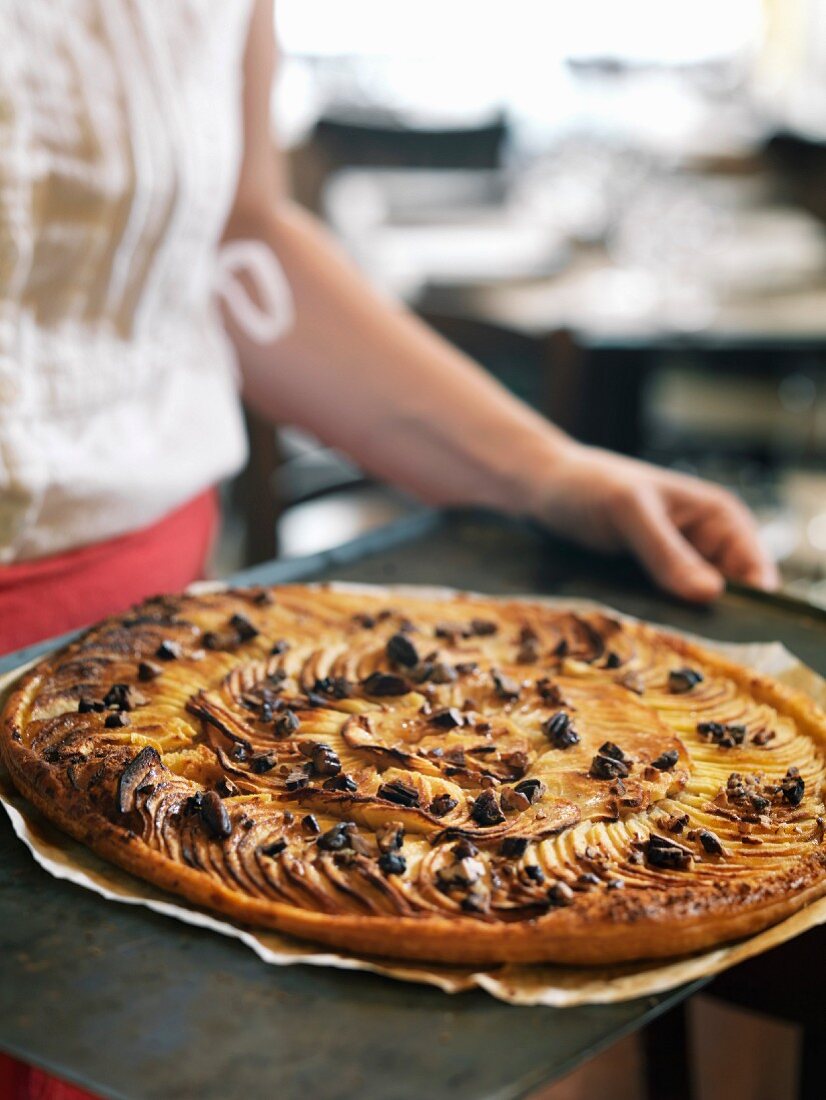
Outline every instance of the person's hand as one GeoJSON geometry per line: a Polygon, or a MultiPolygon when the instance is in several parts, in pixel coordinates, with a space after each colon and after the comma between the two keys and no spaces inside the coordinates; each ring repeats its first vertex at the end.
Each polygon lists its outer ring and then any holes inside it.
{"type": "Polygon", "coordinates": [[[607,552],[631,551],[660,586],[686,599],[704,602],[719,596],[726,577],[766,589],[778,586],[777,571],[759,542],[755,521],[747,508],[738,498],[717,485],[611,453],[573,444],[566,446],[544,482],[536,514],[547,528],[594,549],[607,552]]]}

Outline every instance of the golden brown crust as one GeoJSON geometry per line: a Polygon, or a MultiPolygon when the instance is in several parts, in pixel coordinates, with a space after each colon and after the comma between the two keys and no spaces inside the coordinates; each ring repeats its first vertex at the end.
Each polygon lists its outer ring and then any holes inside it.
{"type": "Polygon", "coordinates": [[[0,747],[15,783],[50,819],[103,856],[158,885],[235,919],[367,954],[465,964],[544,961],[598,965],[682,954],[754,933],[826,892],[822,789],[826,718],[809,699],[679,637],[596,613],[577,615],[530,603],[461,596],[449,601],[307,586],[161,598],[103,624],[27,673],[6,704],[0,747]]]}

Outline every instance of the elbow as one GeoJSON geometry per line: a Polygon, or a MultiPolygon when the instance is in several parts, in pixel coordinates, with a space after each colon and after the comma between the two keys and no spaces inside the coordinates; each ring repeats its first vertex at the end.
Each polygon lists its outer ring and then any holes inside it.
{"type": "Polygon", "coordinates": [[[223,242],[242,239],[261,239],[273,245],[281,236],[285,227],[292,219],[295,206],[292,200],[286,196],[269,193],[265,195],[238,195],[226,223],[222,237],[223,242]]]}

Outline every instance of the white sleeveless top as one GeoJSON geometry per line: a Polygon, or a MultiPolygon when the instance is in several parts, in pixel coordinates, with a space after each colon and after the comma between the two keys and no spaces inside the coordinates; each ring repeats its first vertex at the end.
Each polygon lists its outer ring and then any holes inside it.
{"type": "Polygon", "coordinates": [[[236,186],[242,136],[241,103],[242,61],[251,0],[3,0],[0,4],[0,528],[0,563],[36,557],[124,533],[148,523],[242,465],[246,451],[233,356],[214,301],[217,246],[236,186]]]}

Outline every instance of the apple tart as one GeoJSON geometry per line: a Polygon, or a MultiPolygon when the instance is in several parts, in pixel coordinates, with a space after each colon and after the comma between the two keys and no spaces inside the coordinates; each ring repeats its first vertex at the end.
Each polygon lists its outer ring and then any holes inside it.
{"type": "Polygon", "coordinates": [[[639,623],[533,603],[462,595],[446,598],[319,586],[286,586],[154,598],[124,616],[107,620],[27,673],[6,702],[0,744],[15,785],[53,822],[106,858],[161,887],[237,920],[359,953],[460,964],[540,961],[592,965],[684,954],[751,934],[785,917],[826,891],[823,786],[826,718],[810,700],[696,645],[639,623]]]}

